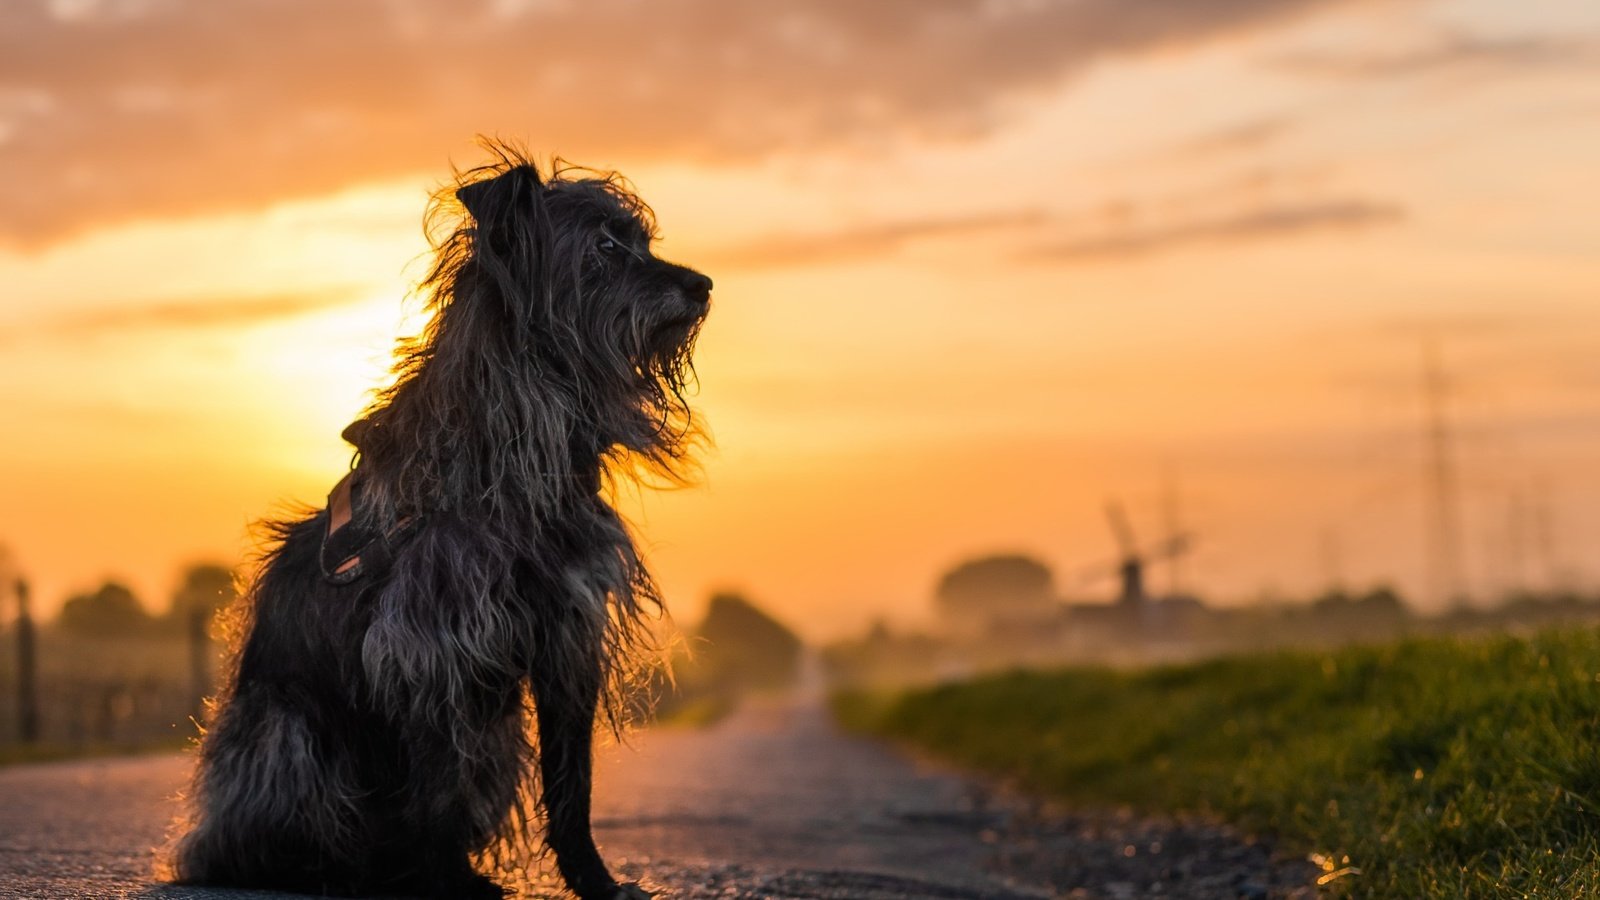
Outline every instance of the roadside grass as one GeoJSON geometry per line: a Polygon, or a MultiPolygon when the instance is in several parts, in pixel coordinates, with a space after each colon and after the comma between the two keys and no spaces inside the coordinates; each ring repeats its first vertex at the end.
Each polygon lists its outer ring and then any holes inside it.
{"type": "Polygon", "coordinates": [[[1314,855],[1330,888],[1366,898],[1600,897],[1600,631],[1567,627],[1527,637],[1416,640],[1327,652],[1282,652],[1135,671],[1088,669],[1016,673],[896,695],[840,694],[833,702],[839,719],[854,730],[891,738],[1061,800],[1162,812],[1200,812],[1276,838],[1288,848],[1314,855]]]}

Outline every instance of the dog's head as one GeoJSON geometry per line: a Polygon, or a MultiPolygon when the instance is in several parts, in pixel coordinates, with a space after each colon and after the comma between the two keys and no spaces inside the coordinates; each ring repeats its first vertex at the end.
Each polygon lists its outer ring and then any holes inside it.
{"type": "Polygon", "coordinates": [[[542,338],[578,343],[588,359],[668,379],[681,388],[689,348],[709,305],[712,280],[698,271],[658,258],[652,251],[656,236],[652,213],[616,173],[592,173],[559,168],[546,180],[531,163],[516,160],[472,172],[454,193],[469,217],[473,278],[504,303],[509,324],[520,326],[532,349],[552,350],[542,338]]]}
{"type": "Polygon", "coordinates": [[[450,216],[428,284],[435,304],[434,349],[439,353],[453,330],[464,339],[454,355],[505,354],[503,363],[526,373],[539,389],[565,390],[575,413],[597,432],[591,437],[601,450],[616,445],[663,463],[679,458],[694,434],[684,393],[693,376],[692,348],[709,306],[712,280],[696,270],[658,258],[654,253],[655,229],[651,211],[619,175],[557,166],[547,175],[521,156],[503,150],[497,163],[467,172],[440,196],[434,212],[450,216]]]}

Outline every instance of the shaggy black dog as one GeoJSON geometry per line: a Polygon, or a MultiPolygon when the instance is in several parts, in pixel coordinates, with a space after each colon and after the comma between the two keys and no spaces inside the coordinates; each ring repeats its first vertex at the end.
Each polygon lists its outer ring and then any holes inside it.
{"type": "Polygon", "coordinates": [[[236,669],[202,743],[188,826],[173,852],[173,876],[183,883],[284,889],[315,894],[499,898],[504,891],[473,868],[520,841],[540,817],[562,878],[580,898],[643,898],[646,892],[612,879],[590,830],[591,741],[598,714],[618,726],[623,677],[643,637],[642,615],[659,610],[660,598],[603,486],[642,469],[673,477],[696,441],[683,391],[692,374],[690,354],[709,302],[710,278],[652,255],[652,214],[619,177],[560,167],[546,177],[515,151],[496,147],[497,162],[465,174],[430,207],[437,259],[424,286],[432,315],[424,333],[399,351],[396,380],[344,434],[356,447],[352,470],[321,509],[269,525],[273,540],[242,602],[236,669]]]}

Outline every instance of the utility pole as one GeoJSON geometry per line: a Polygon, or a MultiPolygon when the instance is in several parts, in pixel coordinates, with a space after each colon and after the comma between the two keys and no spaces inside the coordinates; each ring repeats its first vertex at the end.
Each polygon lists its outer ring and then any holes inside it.
{"type": "Polygon", "coordinates": [[[1424,362],[1423,381],[1425,454],[1424,477],[1428,489],[1425,520],[1427,590],[1431,598],[1450,606],[1464,603],[1468,597],[1462,569],[1461,540],[1461,519],[1456,470],[1446,412],[1448,384],[1440,363],[1437,347],[1431,340],[1424,343],[1424,362]]]}
{"type": "Polygon", "coordinates": [[[1544,590],[1553,594],[1566,586],[1561,583],[1561,575],[1556,557],[1556,542],[1549,484],[1542,476],[1534,483],[1533,539],[1537,557],[1541,583],[1544,590]]]}

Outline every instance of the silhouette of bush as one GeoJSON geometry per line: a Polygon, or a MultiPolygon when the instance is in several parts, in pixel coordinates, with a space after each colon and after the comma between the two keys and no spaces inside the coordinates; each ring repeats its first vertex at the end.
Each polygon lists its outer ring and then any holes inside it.
{"type": "Polygon", "coordinates": [[[736,687],[780,687],[794,682],[798,672],[802,642],[792,631],[737,594],[721,593],[712,597],[706,616],[696,633],[699,639],[696,664],[704,673],[707,680],[736,687]]]}
{"type": "Polygon", "coordinates": [[[106,637],[127,637],[147,635],[152,629],[152,619],[129,588],[115,581],[108,581],[95,591],[73,596],[66,601],[57,619],[57,625],[64,631],[83,636],[106,637]]]}
{"type": "Polygon", "coordinates": [[[947,622],[959,628],[983,631],[1004,620],[1033,617],[1048,610],[1057,602],[1051,569],[1035,559],[1020,555],[998,555],[967,561],[948,571],[940,580],[935,591],[936,604],[947,622]]]}
{"type": "Polygon", "coordinates": [[[202,615],[208,623],[237,596],[234,574],[230,568],[214,563],[193,564],[185,570],[182,583],[173,596],[171,608],[160,621],[161,630],[174,634],[185,634],[190,626],[190,619],[196,614],[202,615]]]}

